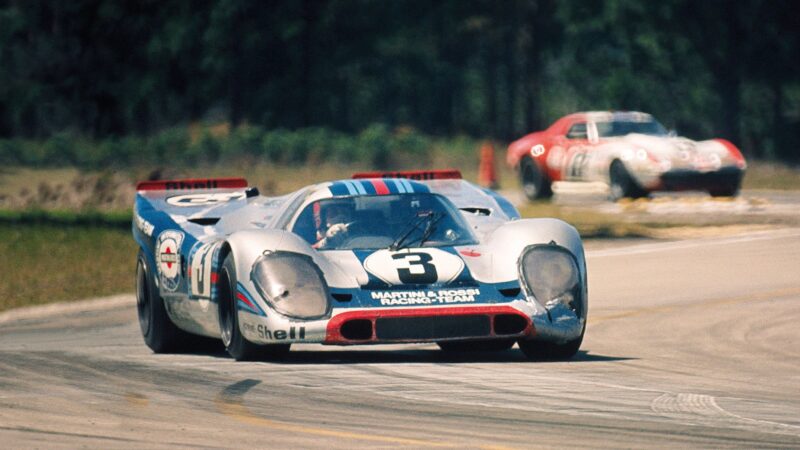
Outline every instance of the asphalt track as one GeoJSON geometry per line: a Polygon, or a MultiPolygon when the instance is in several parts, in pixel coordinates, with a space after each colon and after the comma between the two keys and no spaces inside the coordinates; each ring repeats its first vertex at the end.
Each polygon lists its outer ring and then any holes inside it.
{"type": "Polygon", "coordinates": [[[4,315],[0,321],[0,442],[2,447],[44,447],[159,448],[163,447],[368,448],[458,447],[463,448],[598,447],[625,448],[670,447],[800,447],[800,229],[786,229],[731,237],[671,242],[626,243],[592,247],[588,259],[590,278],[590,314],[586,339],[579,355],[570,362],[527,362],[516,349],[495,354],[447,356],[433,346],[393,346],[350,348],[297,345],[286,362],[237,363],[217,351],[177,355],[152,355],[141,342],[131,295],[70,310],[4,315]]]}

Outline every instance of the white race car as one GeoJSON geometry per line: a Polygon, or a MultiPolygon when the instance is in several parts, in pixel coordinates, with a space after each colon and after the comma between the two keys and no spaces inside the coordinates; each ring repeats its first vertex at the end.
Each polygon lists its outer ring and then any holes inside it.
{"type": "Polygon", "coordinates": [[[588,308],[585,258],[580,236],[572,226],[556,219],[520,219],[517,209],[496,193],[463,180],[457,170],[359,174],[353,179],[314,184],[282,197],[262,197],[242,179],[153,181],[138,183],[132,234],[140,247],[137,270],[137,302],[140,327],[146,344],[155,352],[170,352],[191,346],[193,335],[219,338],[237,361],[285,354],[293,342],[342,345],[419,342],[436,342],[444,350],[504,350],[517,343],[530,358],[568,358],[577,353],[584,335],[588,308]]]}
{"type": "Polygon", "coordinates": [[[608,185],[611,198],[615,200],[624,197],[636,198],[647,196],[653,191],[706,190],[713,196],[732,196],[738,193],[747,164],[740,151],[729,141],[722,139],[696,141],[672,135],[649,114],[637,112],[580,112],[563,117],[545,130],[529,134],[511,143],[507,153],[507,163],[518,170],[525,194],[530,199],[549,198],[552,194],[552,182],[600,182],[608,185]]]}

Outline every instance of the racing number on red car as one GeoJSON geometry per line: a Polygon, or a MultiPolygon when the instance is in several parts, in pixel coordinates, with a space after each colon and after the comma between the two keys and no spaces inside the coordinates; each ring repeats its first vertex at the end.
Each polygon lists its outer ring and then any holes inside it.
{"type": "Polygon", "coordinates": [[[574,179],[581,178],[584,174],[585,170],[588,160],[588,153],[582,148],[578,148],[580,149],[576,149],[567,167],[567,176],[574,179]]]}
{"type": "Polygon", "coordinates": [[[438,278],[438,274],[435,265],[431,264],[432,256],[427,253],[404,253],[391,255],[393,260],[404,260],[410,266],[407,268],[397,268],[398,275],[401,282],[409,284],[429,284],[437,282],[438,278]]]}

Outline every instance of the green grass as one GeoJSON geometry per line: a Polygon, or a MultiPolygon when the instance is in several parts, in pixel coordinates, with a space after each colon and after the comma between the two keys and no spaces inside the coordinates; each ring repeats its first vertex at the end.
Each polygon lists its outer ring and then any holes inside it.
{"type": "Polygon", "coordinates": [[[0,210],[0,224],[27,226],[32,225],[83,226],[109,228],[114,228],[122,230],[130,230],[132,220],[132,212],[128,210],[122,211],[73,211],[57,210],[30,209],[26,210],[0,210]]]}
{"type": "Polygon", "coordinates": [[[3,281],[0,285],[0,311],[18,307],[121,293],[133,291],[136,247],[129,230],[94,226],[38,225],[13,225],[0,222],[0,271],[3,275],[3,281]]]}

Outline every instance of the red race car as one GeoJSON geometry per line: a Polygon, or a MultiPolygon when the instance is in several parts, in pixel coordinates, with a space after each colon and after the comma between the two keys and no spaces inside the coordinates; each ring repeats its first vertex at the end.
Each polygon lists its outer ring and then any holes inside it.
{"type": "Polygon", "coordinates": [[[624,197],[635,198],[644,197],[655,191],[705,190],[713,196],[735,196],[738,192],[747,165],[740,151],[729,141],[722,139],[695,141],[673,135],[649,114],[638,112],[579,112],[562,117],[545,130],[529,134],[511,143],[507,152],[507,163],[518,170],[525,194],[530,200],[552,197],[552,184],[556,182],[599,182],[608,185],[610,198],[614,200],[624,197]]]}

